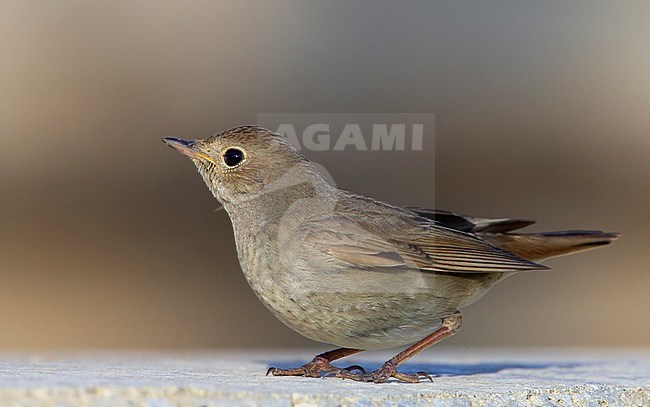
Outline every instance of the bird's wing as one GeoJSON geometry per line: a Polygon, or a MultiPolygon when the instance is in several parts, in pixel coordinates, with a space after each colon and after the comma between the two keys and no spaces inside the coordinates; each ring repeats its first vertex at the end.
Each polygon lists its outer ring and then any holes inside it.
{"type": "Polygon", "coordinates": [[[409,207],[408,209],[420,216],[437,222],[450,228],[466,232],[477,233],[507,233],[534,224],[535,221],[530,220],[503,218],[498,219],[488,218],[478,218],[447,211],[418,207],[409,207]]]}
{"type": "Polygon", "coordinates": [[[425,271],[456,273],[478,273],[501,272],[545,269],[546,267],[518,257],[494,246],[476,236],[438,225],[425,219],[414,217],[409,219],[396,221],[395,217],[387,216],[379,223],[375,217],[372,223],[340,214],[331,215],[306,222],[301,225],[302,244],[307,245],[311,250],[316,249],[335,259],[345,262],[356,267],[378,268],[403,267],[415,268],[425,271]]]}

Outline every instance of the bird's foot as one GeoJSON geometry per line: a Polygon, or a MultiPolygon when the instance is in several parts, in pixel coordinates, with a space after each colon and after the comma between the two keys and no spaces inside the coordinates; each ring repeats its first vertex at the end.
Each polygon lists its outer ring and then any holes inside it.
{"type": "Polygon", "coordinates": [[[343,370],[332,374],[333,376],[345,379],[349,379],[362,382],[386,383],[391,377],[401,382],[412,383],[418,383],[422,377],[433,382],[432,376],[425,372],[419,372],[412,374],[399,372],[394,364],[388,361],[378,369],[369,373],[363,372],[354,373],[351,371],[347,371],[343,370]]]}
{"type": "Polygon", "coordinates": [[[312,361],[298,368],[293,368],[283,369],[272,367],[268,369],[266,375],[281,376],[293,376],[318,377],[322,374],[338,376],[340,374],[355,374],[351,372],[358,371],[363,374],[367,373],[360,365],[354,365],[344,368],[338,368],[332,365],[328,359],[317,355],[312,361]]]}

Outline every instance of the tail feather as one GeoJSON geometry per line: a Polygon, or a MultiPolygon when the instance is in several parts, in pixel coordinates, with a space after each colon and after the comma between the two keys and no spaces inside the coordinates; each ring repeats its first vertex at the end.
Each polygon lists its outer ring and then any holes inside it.
{"type": "Polygon", "coordinates": [[[447,211],[418,207],[410,207],[409,209],[418,215],[453,229],[475,234],[487,241],[500,248],[527,260],[535,261],[591,249],[608,244],[619,237],[619,233],[612,233],[589,230],[574,230],[538,233],[512,233],[516,230],[531,225],[534,221],[528,220],[505,218],[482,218],[469,216],[447,211]]]}
{"type": "Polygon", "coordinates": [[[537,261],[548,258],[564,255],[575,252],[593,249],[610,243],[618,238],[621,234],[598,231],[577,230],[552,232],[520,234],[492,234],[490,233],[480,234],[481,237],[500,248],[528,260],[537,261]]]}

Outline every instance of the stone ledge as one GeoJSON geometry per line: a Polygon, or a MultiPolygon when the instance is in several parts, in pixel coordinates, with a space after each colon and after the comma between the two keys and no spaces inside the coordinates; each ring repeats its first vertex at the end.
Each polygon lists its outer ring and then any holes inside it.
{"type": "MultiPolygon", "coordinates": [[[[34,354],[18,353],[0,353],[0,406],[67,406],[90,405],[107,406],[120,405],[157,407],[179,405],[213,406],[232,405],[310,406],[315,405],[396,405],[483,406],[650,406],[650,352],[646,350],[623,350],[455,349],[443,348],[426,351],[404,367],[404,371],[426,371],[435,376],[433,383],[407,384],[393,382],[379,385],[329,378],[323,379],[264,377],[266,370],[271,364],[280,367],[294,366],[309,360],[318,351],[293,353],[273,350],[235,351],[142,352],[132,351],[47,352],[34,354]]],[[[348,358],[345,362],[362,364],[367,368],[377,368],[391,354],[374,352],[348,358]]]]}

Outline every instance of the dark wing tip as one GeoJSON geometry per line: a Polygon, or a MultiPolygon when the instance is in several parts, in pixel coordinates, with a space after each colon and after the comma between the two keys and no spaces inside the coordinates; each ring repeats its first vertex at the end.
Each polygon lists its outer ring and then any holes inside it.
{"type": "Polygon", "coordinates": [[[489,224],[484,227],[475,229],[474,232],[491,233],[504,233],[524,228],[531,225],[537,223],[533,220],[515,219],[504,219],[495,221],[493,223],[489,224]]]}
{"type": "Polygon", "coordinates": [[[480,233],[505,233],[532,225],[536,222],[533,220],[502,218],[498,219],[473,217],[443,210],[418,207],[408,207],[408,209],[414,212],[419,216],[436,222],[450,228],[465,232],[480,233]]]}

